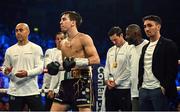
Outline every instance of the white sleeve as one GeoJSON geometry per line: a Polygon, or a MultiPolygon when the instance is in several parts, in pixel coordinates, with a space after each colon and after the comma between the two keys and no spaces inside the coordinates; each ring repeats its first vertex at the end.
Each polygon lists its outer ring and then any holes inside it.
{"type": "Polygon", "coordinates": [[[29,70],[27,71],[28,75],[29,76],[38,75],[42,73],[43,71],[43,52],[41,47],[39,46],[35,47],[31,50],[34,50],[33,53],[34,51],[33,56],[35,57],[31,57],[34,59],[35,66],[34,64],[34,69],[29,70]]]}
{"type": "Polygon", "coordinates": [[[105,81],[108,80],[109,74],[110,74],[110,70],[109,57],[109,52],[108,50],[106,58],[106,62],[104,70],[104,79],[105,81]]]}
{"type": "Polygon", "coordinates": [[[63,65],[62,53],[61,50],[57,50],[59,51],[56,51],[55,55],[54,58],[55,56],[55,61],[58,61],[60,64],[59,70],[60,68],[60,70],[64,70],[63,65]]]}
{"type": "Polygon", "coordinates": [[[131,77],[130,75],[131,85],[131,92],[134,93],[139,94],[137,93],[138,91],[138,86],[137,88],[138,82],[138,71],[139,61],[137,52],[135,48],[132,48],[130,53],[131,53],[130,63],[131,77]]]}
{"type": "Polygon", "coordinates": [[[61,71],[60,74],[59,82],[56,89],[54,90],[56,94],[57,93],[59,92],[60,84],[61,86],[61,81],[65,79],[64,78],[65,71],[61,71]]]}
{"type": "Polygon", "coordinates": [[[44,73],[43,78],[43,82],[42,89],[49,89],[51,80],[52,75],[51,77],[48,73],[44,73]]]}
{"type": "MultiPolygon", "coordinates": [[[[3,61],[2,71],[4,75],[5,73],[5,68],[7,67],[11,67],[12,65],[11,64],[11,60],[10,62],[11,58],[10,60],[9,50],[7,49],[5,53],[4,62],[3,61]]],[[[9,73],[8,75],[10,75],[9,73]]]]}
{"type": "Polygon", "coordinates": [[[50,86],[49,90],[54,90],[57,86],[59,82],[59,74],[58,74],[54,76],[52,76],[50,84],[50,86]]]}
{"type": "MultiPolygon", "coordinates": [[[[43,82],[43,84],[42,88],[45,89],[45,88],[49,89],[51,84],[52,76],[47,73],[44,73],[43,82]]],[[[46,68],[47,64],[50,64],[48,63],[52,62],[52,49],[48,49],[45,51],[44,62],[44,68],[46,68]]]]}
{"type": "Polygon", "coordinates": [[[48,89],[52,90],[56,89],[56,91],[58,91],[62,80],[64,80],[64,71],[59,71],[57,75],[56,76],[52,76],[51,83],[50,84],[50,88],[48,89]]]}
{"type": "Polygon", "coordinates": [[[46,69],[47,64],[48,64],[53,61],[52,58],[52,51],[51,53],[52,49],[47,49],[45,53],[44,61],[45,67],[46,69]]]}

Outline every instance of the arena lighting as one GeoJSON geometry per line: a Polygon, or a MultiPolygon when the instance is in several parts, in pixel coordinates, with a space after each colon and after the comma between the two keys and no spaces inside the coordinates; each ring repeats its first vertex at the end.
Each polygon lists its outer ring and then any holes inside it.
{"type": "Polygon", "coordinates": [[[35,27],[34,26],[34,30],[33,28],[34,32],[38,32],[39,30],[39,28],[35,27]]]}

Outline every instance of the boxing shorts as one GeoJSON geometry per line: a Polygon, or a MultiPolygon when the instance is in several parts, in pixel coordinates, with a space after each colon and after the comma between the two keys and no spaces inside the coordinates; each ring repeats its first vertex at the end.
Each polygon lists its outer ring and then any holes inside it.
{"type": "Polygon", "coordinates": [[[60,88],[58,93],[54,99],[54,102],[58,102],[64,104],[76,105],[78,107],[89,107],[93,105],[94,97],[93,98],[92,82],[90,74],[90,71],[87,69],[76,69],[71,71],[71,79],[67,79],[62,81],[61,82],[60,88]]]}

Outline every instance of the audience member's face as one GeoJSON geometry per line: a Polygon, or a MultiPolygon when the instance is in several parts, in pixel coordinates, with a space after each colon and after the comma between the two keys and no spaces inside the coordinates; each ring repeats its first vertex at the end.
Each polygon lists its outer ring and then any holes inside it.
{"type": "Polygon", "coordinates": [[[25,24],[21,23],[17,25],[15,29],[15,31],[16,37],[18,41],[24,41],[28,39],[29,31],[30,33],[28,26],[25,24]]]}
{"type": "Polygon", "coordinates": [[[60,46],[61,41],[64,39],[64,34],[57,34],[56,37],[56,41],[55,39],[56,45],[57,47],[61,47],[60,46]]]}

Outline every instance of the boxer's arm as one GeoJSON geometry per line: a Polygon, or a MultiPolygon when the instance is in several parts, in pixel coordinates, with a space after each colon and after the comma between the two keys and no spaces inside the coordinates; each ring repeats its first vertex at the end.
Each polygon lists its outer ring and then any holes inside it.
{"type": "Polygon", "coordinates": [[[85,51],[84,51],[86,55],[85,58],[88,58],[88,62],[89,60],[88,64],[91,65],[99,64],[100,63],[100,59],[97,51],[93,42],[92,38],[88,35],[86,35],[84,39],[83,37],[81,41],[85,51]]]}

